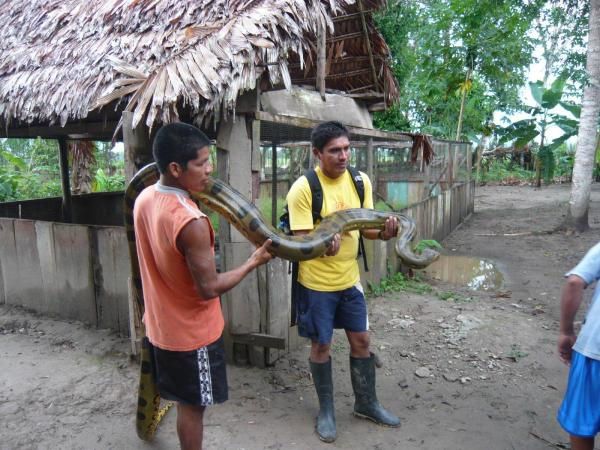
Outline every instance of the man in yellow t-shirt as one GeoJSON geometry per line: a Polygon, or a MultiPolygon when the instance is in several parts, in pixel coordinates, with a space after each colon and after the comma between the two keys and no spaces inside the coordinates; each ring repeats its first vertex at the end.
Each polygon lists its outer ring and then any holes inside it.
{"type": "MultiPolygon", "coordinates": [[[[301,336],[311,339],[310,366],[320,406],[316,427],[319,438],[326,442],[333,442],[336,437],[336,429],[333,400],[333,386],[330,350],[334,327],[344,329],[350,345],[350,363],[352,384],[355,396],[354,414],[385,426],[396,427],[400,424],[399,419],[380,405],[375,393],[375,368],[374,357],[369,348],[368,319],[365,299],[360,279],[357,257],[359,230],[336,236],[324,257],[301,262],[299,266],[297,306],[298,331],[301,336]]],[[[349,131],[340,122],[324,122],[313,129],[311,137],[313,152],[319,163],[316,171],[323,193],[321,217],[325,217],[337,211],[361,207],[360,200],[350,173],[347,169],[350,155],[349,131]]],[[[305,234],[314,228],[312,212],[312,195],[307,178],[303,175],[292,186],[287,197],[291,230],[297,235],[305,234]]],[[[397,235],[398,227],[397,218],[389,217],[383,230],[375,229],[361,230],[364,238],[387,240],[397,235]]],[[[366,174],[360,173],[364,186],[364,208],[373,208],[371,183],[366,174]]]]}

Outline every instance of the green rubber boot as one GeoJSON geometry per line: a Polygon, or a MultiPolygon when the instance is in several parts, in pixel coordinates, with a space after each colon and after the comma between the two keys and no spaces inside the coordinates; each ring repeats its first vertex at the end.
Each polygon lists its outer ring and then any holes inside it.
{"type": "Polygon", "coordinates": [[[327,442],[333,442],[336,438],[336,425],[334,411],[334,403],[332,375],[331,358],[325,363],[315,363],[310,360],[310,367],[315,387],[319,400],[320,407],[316,425],[316,431],[320,440],[327,442]]]}
{"type": "Polygon", "coordinates": [[[400,427],[400,419],[381,406],[377,399],[375,387],[376,381],[374,356],[372,352],[369,358],[358,358],[350,357],[351,380],[355,398],[354,415],[358,417],[368,419],[380,425],[391,427],[400,427]]]}

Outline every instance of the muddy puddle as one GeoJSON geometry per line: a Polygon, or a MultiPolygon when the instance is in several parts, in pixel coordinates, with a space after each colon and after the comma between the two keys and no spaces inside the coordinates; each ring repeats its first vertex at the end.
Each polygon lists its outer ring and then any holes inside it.
{"type": "Polygon", "coordinates": [[[458,285],[465,286],[474,291],[494,291],[502,288],[504,281],[504,276],[494,263],[489,260],[465,256],[445,255],[441,255],[439,259],[423,270],[428,277],[458,285]]]}

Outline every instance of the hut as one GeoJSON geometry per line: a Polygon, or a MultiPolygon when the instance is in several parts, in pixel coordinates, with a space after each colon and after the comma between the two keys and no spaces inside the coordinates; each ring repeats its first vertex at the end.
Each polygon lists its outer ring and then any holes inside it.
{"type": "MultiPolygon", "coordinates": [[[[91,221],[85,211],[98,209],[71,197],[67,153],[68,141],[117,139],[124,141],[127,178],[151,160],[150,145],[153,133],[161,124],[178,120],[196,124],[214,138],[218,151],[218,176],[251,199],[257,199],[261,144],[306,139],[309,128],[319,121],[335,118],[349,124],[353,134],[371,142],[380,138],[410,148],[412,137],[373,130],[370,112],[383,109],[398,97],[397,86],[390,67],[388,47],[374,24],[373,13],[385,5],[383,0],[59,0],[6,0],[0,7],[0,137],[57,139],[60,145],[63,198],[56,219],[36,216],[36,207],[27,215],[20,204],[18,218],[1,219],[0,301],[18,303],[40,310],[130,332],[135,343],[136,319],[135,302],[127,302],[125,236],[120,228],[93,227],[107,224],[91,221]],[[57,222],[73,222],[87,225],[67,225],[57,222]]],[[[287,264],[278,262],[248,277],[240,286],[223,297],[230,354],[260,366],[277,358],[273,349],[286,349],[295,344],[288,325],[287,278],[287,264]]],[[[232,268],[251,253],[250,244],[224,221],[220,227],[222,269],[232,268]]]]}

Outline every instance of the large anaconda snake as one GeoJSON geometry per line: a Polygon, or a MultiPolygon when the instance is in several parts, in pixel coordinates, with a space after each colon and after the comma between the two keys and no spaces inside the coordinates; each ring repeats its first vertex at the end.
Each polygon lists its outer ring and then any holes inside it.
{"type": "MultiPolygon", "coordinates": [[[[362,229],[383,229],[386,219],[392,215],[398,218],[400,225],[399,233],[395,245],[395,251],[405,266],[418,269],[426,267],[440,255],[433,250],[427,249],[420,255],[415,254],[410,247],[416,229],[414,221],[408,217],[394,212],[385,212],[359,208],[340,211],[326,217],[308,234],[300,236],[288,236],[278,231],[264,221],[259,210],[238,192],[220,180],[211,178],[204,191],[192,194],[192,197],[223,216],[251,242],[256,245],[262,245],[267,238],[272,240],[271,249],[276,256],[293,261],[309,260],[323,255],[327,250],[335,234],[362,229]]],[[[151,439],[162,417],[170,405],[160,408],[160,397],[152,376],[150,357],[145,338],[142,339],[141,364],[136,425],[138,436],[145,441],[151,439]]],[[[152,163],[143,168],[133,177],[125,192],[125,223],[131,260],[131,270],[134,291],[140,316],[144,310],[142,288],[135,242],[135,234],[133,224],[133,208],[135,200],[142,190],[158,181],[159,173],[156,164],[152,163]]]]}

